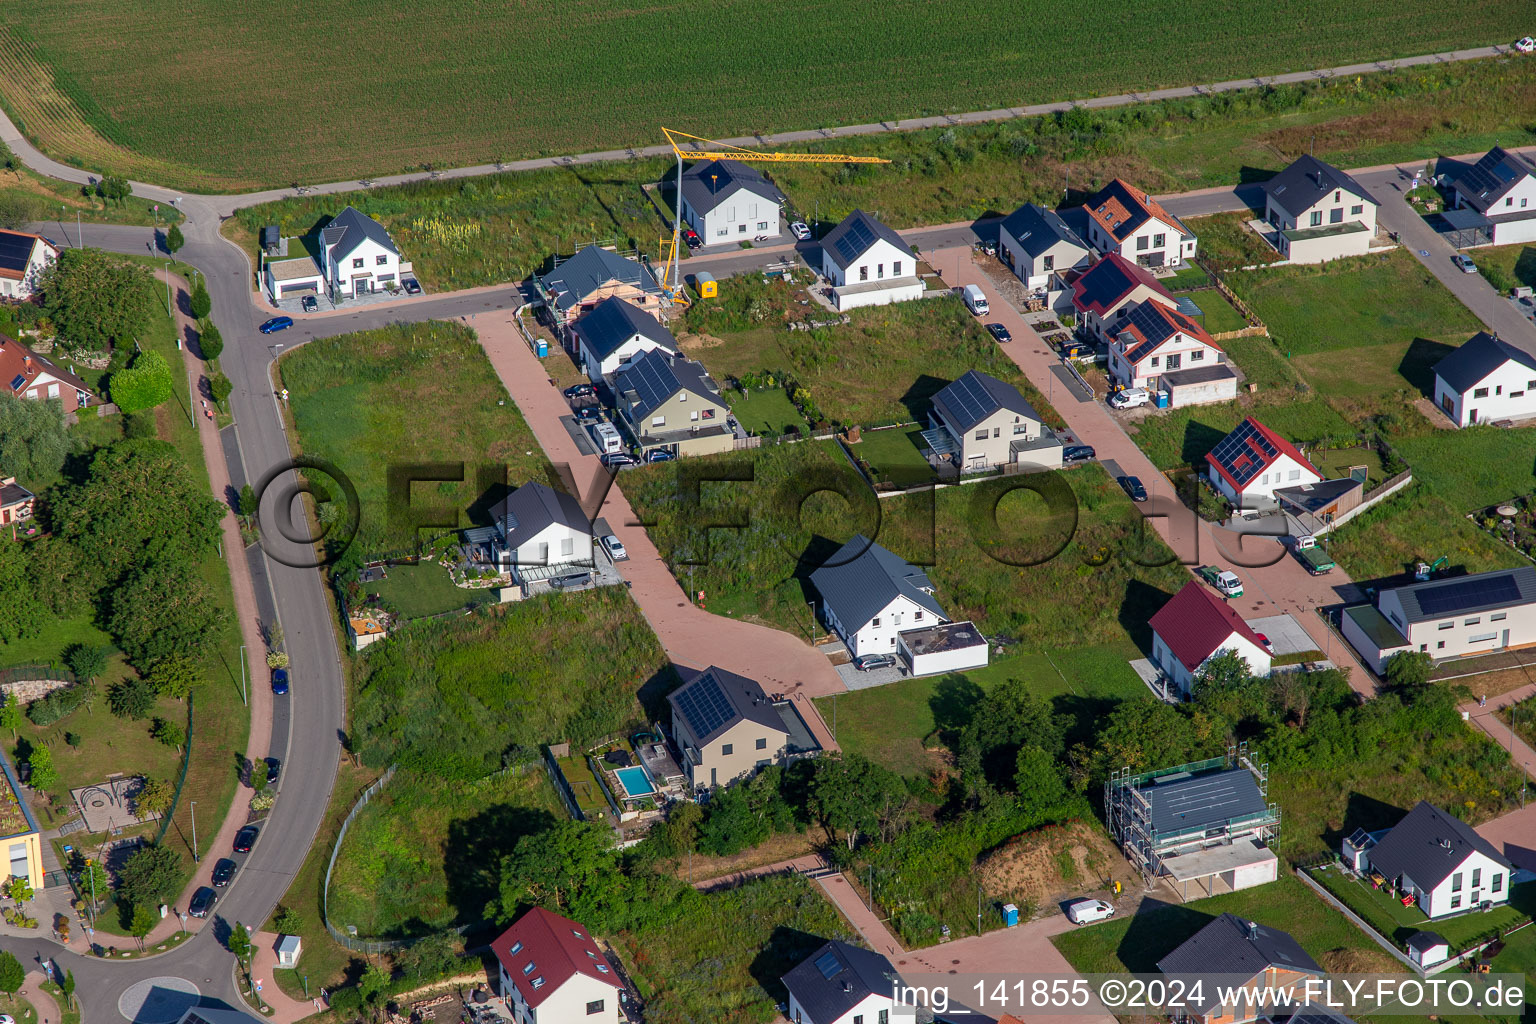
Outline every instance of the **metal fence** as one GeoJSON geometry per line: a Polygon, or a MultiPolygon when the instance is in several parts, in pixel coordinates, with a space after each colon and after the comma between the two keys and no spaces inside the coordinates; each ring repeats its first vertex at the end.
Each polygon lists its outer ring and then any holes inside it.
{"type": "Polygon", "coordinates": [[[579,822],[585,820],[585,816],[581,811],[569,786],[552,753],[546,747],[543,753],[545,769],[554,788],[572,819],[579,822]]]}
{"type": "Polygon", "coordinates": [[[352,951],[368,953],[381,953],[403,948],[411,944],[411,940],[360,940],[342,932],[331,923],[328,907],[329,887],[334,866],[345,838],[356,816],[387,785],[397,769],[392,764],[382,776],[364,790],[344,820],[338,833],[326,871],[322,895],[322,918],[326,929],[335,941],[352,951]]]}
{"type": "Polygon", "coordinates": [[[173,796],[162,818],[160,826],[155,835],[154,844],[158,846],[163,840],[172,822],[177,809],[188,777],[194,742],[194,716],[193,695],[189,693],[187,699],[187,718],[184,751],[181,768],[173,796]]]}
{"type": "Polygon", "coordinates": [[[0,687],[6,687],[22,682],[40,680],[61,681],[71,683],[77,682],[76,677],[68,669],[52,665],[26,664],[0,669],[0,687]]]}

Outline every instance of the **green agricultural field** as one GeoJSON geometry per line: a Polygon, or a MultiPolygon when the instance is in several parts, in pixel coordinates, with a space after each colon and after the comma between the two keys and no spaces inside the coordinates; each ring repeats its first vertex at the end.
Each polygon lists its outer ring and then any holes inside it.
{"type": "Polygon", "coordinates": [[[371,767],[396,763],[458,780],[479,778],[503,766],[504,757],[560,741],[593,742],[645,719],[640,700],[664,693],[674,674],[655,636],[623,587],[543,596],[442,621],[415,624],[368,650],[360,657],[360,680],[352,708],[353,747],[371,767]]]}
{"type": "Polygon", "coordinates": [[[483,923],[486,904],[497,896],[499,863],[520,837],[543,831],[567,817],[540,762],[470,784],[402,771],[354,820],[336,860],[329,897],[330,920],[338,926],[355,925],[360,935],[371,938],[397,938],[483,923]]]}
{"type": "Polygon", "coordinates": [[[282,384],[290,390],[289,408],[303,454],[331,461],[353,481],[362,507],[357,542],[367,554],[409,548],[418,539],[406,516],[438,512],[442,525],[425,530],[429,534],[469,525],[504,493],[503,484],[515,487],[531,479],[547,480],[548,464],[531,431],[498,380],[473,332],[459,325],[431,322],[380,329],[314,341],[284,353],[279,365],[282,384]],[[463,462],[463,480],[414,484],[409,507],[388,497],[387,482],[390,466],[463,462]],[[423,420],[422,410],[431,410],[431,420],[423,420]]]}
{"type": "Polygon", "coordinates": [[[274,7],[231,18],[226,7],[205,0],[173,10],[141,0],[120,4],[41,0],[5,10],[1,53],[8,110],[58,154],[93,162],[114,158],[180,173],[183,180],[237,184],[333,179],[432,165],[453,166],[521,156],[658,143],[660,123],[720,136],[973,110],[1310,68],[1514,39],[1525,27],[1516,10],[1485,4],[1452,19],[1430,19],[1386,0],[1361,0],[1340,26],[1336,8],[1317,0],[1293,0],[1267,29],[1262,50],[1242,45],[1252,30],[1243,12],[1183,4],[1162,10],[1019,9],[990,0],[889,10],[802,0],[768,8],[738,0],[723,7],[690,0],[666,18],[600,5],[520,9],[514,18],[494,17],[474,6],[435,2],[396,22],[375,20],[376,9],[351,0],[327,13],[339,24],[366,26],[344,56],[325,62],[284,61],[285,73],[273,77],[270,62],[293,41],[294,10],[274,7]],[[735,51],[733,25],[751,26],[751,37],[795,41],[709,70],[657,56],[735,51]],[[1036,29],[1034,51],[1054,54],[1049,76],[996,32],[998,23],[1024,15],[1036,29]],[[835,71],[819,88],[807,89],[794,76],[811,66],[835,71]],[[378,104],[378,69],[390,68],[390,104],[378,104]],[[559,60],[520,59],[537,45],[557,47],[559,60]],[[1076,44],[1091,35],[1096,42],[1090,55],[1076,44]],[[900,69],[901,89],[891,89],[891,69],[900,69]],[[838,31],[806,31],[836,20],[838,31]],[[1320,34],[1320,22],[1342,29],[1320,34]]]}
{"type": "Polygon", "coordinates": [[[1239,402],[1187,407],[1149,415],[1136,424],[1133,435],[1137,443],[1159,469],[1168,470],[1189,466],[1203,467],[1206,454],[1242,420],[1250,414],[1291,441],[1315,440],[1354,432],[1350,424],[1321,398],[1311,398],[1280,404],[1248,404],[1239,402]]]}

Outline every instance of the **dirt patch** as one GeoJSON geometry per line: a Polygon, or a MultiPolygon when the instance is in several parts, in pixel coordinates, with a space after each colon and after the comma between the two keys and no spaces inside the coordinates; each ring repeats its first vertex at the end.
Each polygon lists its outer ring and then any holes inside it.
{"type": "Polygon", "coordinates": [[[706,334],[683,333],[676,336],[679,347],[682,351],[695,351],[713,348],[724,344],[724,340],[714,336],[706,334]]]}
{"type": "Polygon", "coordinates": [[[1133,871],[1110,840],[1096,825],[1076,820],[1061,826],[1051,826],[1017,836],[985,856],[978,864],[978,877],[985,891],[993,897],[1031,908],[1042,908],[1087,893],[1110,889],[1116,880],[1128,887],[1136,879],[1133,871]]]}
{"type": "Polygon", "coordinates": [[[1321,966],[1330,973],[1351,974],[1399,973],[1401,969],[1401,963],[1381,949],[1359,949],[1339,948],[1324,952],[1318,958],[1321,966]]]}
{"type": "Polygon", "coordinates": [[[1260,136],[1257,141],[1272,148],[1281,159],[1287,161],[1314,150],[1312,137],[1316,136],[1316,149],[1325,152],[1342,149],[1359,149],[1375,143],[1386,143],[1408,138],[1423,138],[1442,126],[1446,115],[1433,109],[1395,112],[1375,111],[1369,114],[1346,117],[1324,123],[1289,126],[1260,136]]]}

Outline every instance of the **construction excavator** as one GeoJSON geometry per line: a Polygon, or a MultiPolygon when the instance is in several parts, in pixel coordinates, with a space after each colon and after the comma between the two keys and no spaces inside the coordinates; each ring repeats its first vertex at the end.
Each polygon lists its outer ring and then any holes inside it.
{"type": "Polygon", "coordinates": [[[666,261],[661,282],[662,289],[675,303],[686,304],[683,293],[679,263],[682,233],[681,206],[683,163],[685,157],[705,159],[726,158],[747,163],[785,164],[790,163],[816,163],[883,164],[891,161],[877,157],[822,153],[786,153],[748,149],[663,127],[662,130],[677,159],[676,189],[673,197],[674,229],[665,252],[666,261]]]}

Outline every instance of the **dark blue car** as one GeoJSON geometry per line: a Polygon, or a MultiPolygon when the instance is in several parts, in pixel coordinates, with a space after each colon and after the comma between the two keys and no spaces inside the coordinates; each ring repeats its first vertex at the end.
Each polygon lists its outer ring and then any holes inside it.
{"type": "Polygon", "coordinates": [[[279,668],[272,671],[272,688],[275,695],[287,695],[289,691],[289,675],[286,669],[279,668]]]}
{"type": "Polygon", "coordinates": [[[279,316],[270,319],[261,324],[259,328],[260,332],[264,334],[268,334],[287,329],[293,326],[294,320],[288,316],[279,316]]]}

